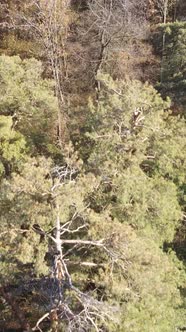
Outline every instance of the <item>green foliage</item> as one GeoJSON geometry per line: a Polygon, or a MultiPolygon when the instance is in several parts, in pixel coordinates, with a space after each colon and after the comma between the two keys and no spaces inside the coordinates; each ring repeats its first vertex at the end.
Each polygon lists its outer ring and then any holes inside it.
{"type": "Polygon", "coordinates": [[[172,183],[159,177],[149,178],[139,169],[135,168],[129,168],[124,174],[113,181],[113,185],[118,187],[117,196],[117,201],[113,204],[112,213],[118,217],[121,222],[127,223],[140,230],[145,234],[151,235],[157,242],[172,241],[175,233],[175,228],[179,225],[179,221],[181,217],[181,211],[178,202],[176,186],[172,183]]]}
{"type": "MultiPolygon", "coordinates": [[[[68,182],[58,188],[56,198],[53,197],[52,189],[56,184],[56,179],[52,177],[52,161],[43,157],[41,158],[29,158],[20,169],[19,173],[13,173],[11,178],[2,180],[0,191],[0,208],[1,212],[0,216],[1,230],[5,235],[1,237],[0,232],[0,241],[1,245],[4,249],[3,255],[4,259],[4,265],[7,264],[7,271],[14,261],[15,267],[14,269],[17,276],[17,270],[24,279],[27,275],[27,264],[30,264],[30,268],[29,273],[34,273],[34,275],[42,275],[48,273],[47,262],[44,257],[48,251],[48,239],[43,239],[40,235],[34,232],[33,227],[37,223],[46,233],[54,228],[57,215],[59,213],[62,225],[72,218],[75,212],[78,211],[77,223],[83,223],[84,219],[88,222],[86,201],[86,195],[93,190],[95,184],[94,177],[90,175],[79,177],[76,182],[68,182]],[[16,252],[12,258],[11,254],[12,250],[16,245],[16,252]]],[[[82,238],[86,237],[86,233],[80,232],[82,238]]],[[[10,278],[13,278],[14,274],[12,271],[10,278]]],[[[4,271],[1,276],[3,278],[4,271]]]]}
{"type": "Polygon", "coordinates": [[[158,139],[160,136],[164,126],[163,117],[164,119],[164,110],[168,109],[170,105],[169,100],[163,101],[161,97],[153,87],[146,84],[144,85],[137,81],[124,83],[123,81],[114,82],[111,78],[104,76],[105,77],[100,77],[103,88],[100,96],[98,109],[92,105],[89,106],[92,114],[92,119],[90,120],[92,124],[92,131],[100,132],[96,136],[93,132],[92,137],[95,143],[95,159],[93,153],[90,159],[92,166],[96,165],[101,171],[103,174],[104,165],[110,157],[118,168],[122,162],[122,167],[126,167],[136,161],[139,165],[143,160],[148,147],[154,136],[158,139]],[[105,145],[103,151],[100,151],[98,155],[96,155],[97,149],[103,145],[103,141],[105,145]]]}
{"type": "Polygon", "coordinates": [[[129,268],[130,277],[133,281],[134,292],[131,299],[123,306],[124,312],[122,328],[118,331],[127,331],[134,332],[142,331],[168,331],[175,331],[183,322],[177,318],[180,311],[180,306],[182,302],[180,296],[178,289],[178,280],[180,280],[180,272],[174,265],[170,257],[168,257],[150,241],[144,238],[140,239],[139,238],[131,243],[131,247],[129,250],[131,254],[131,264],[129,268]]]}
{"type": "Polygon", "coordinates": [[[163,52],[162,63],[162,80],[159,87],[162,92],[166,95],[170,95],[177,105],[181,106],[185,109],[186,102],[185,98],[186,80],[186,27],[186,22],[176,22],[174,23],[169,23],[165,25],[160,26],[159,31],[161,38],[161,44],[163,33],[165,36],[165,44],[163,52]]]}
{"type": "Polygon", "coordinates": [[[55,132],[57,112],[58,107],[56,98],[54,96],[53,89],[54,83],[50,80],[42,79],[42,74],[43,70],[41,62],[40,62],[35,59],[22,60],[17,56],[14,57],[2,56],[0,58],[0,90],[1,94],[0,103],[0,114],[8,116],[12,116],[15,123],[16,128],[26,137],[27,141],[32,149],[36,148],[39,152],[43,151],[44,152],[48,150],[48,145],[55,144],[55,132]]]}
{"type": "Polygon", "coordinates": [[[9,30],[9,33],[3,36],[3,37],[0,42],[0,54],[5,54],[9,56],[19,55],[22,57],[28,57],[32,56],[37,58],[40,50],[38,44],[28,38],[26,39],[24,35],[22,34],[20,39],[20,33],[16,34],[15,31],[11,32],[9,30]]]}
{"type": "MultiPolygon", "coordinates": [[[[0,217],[1,225],[1,232],[5,235],[0,237],[1,246],[4,248],[3,253],[3,266],[7,266],[6,268],[8,271],[12,264],[14,265],[14,272],[7,276],[7,280],[14,278],[17,274],[22,275],[26,274],[24,267],[24,265],[27,271],[27,263],[31,264],[35,263],[35,268],[34,270],[36,274],[46,271],[46,265],[44,261],[44,256],[46,252],[47,248],[45,243],[45,253],[43,250],[43,244],[40,245],[40,250],[38,250],[41,238],[30,229],[34,223],[39,223],[42,227],[44,226],[51,225],[52,219],[51,210],[47,203],[48,196],[47,193],[47,189],[49,192],[50,180],[44,180],[48,172],[50,162],[43,158],[39,160],[33,159],[28,160],[21,168],[19,174],[12,174],[12,179],[3,180],[0,189],[0,205],[1,213],[0,217]],[[13,258],[11,252],[16,245],[16,252],[13,258]],[[47,196],[43,196],[44,191],[47,196]]],[[[1,278],[4,274],[1,270],[1,278]]]]}
{"type": "Polygon", "coordinates": [[[26,150],[26,143],[24,137],[13,129],[13,122],[11,117],[9,116],[0,116],[0,176],[4,174],[9,175],[11,171],[15,169],[20,165],[24,158],[26,150]]]}
{"type": "MultiPolygon", "coordinates": [[[[94,222],[94,230],[99,231],[101,236],[104,234],[103,227],[107,233],[113,234],[112,239],[113,251],[117,253],[119,257],[113,265],[105,264],[104,268],[99,268],[95,275],[91,275],[97,288],[102,290],[105,302],[114,305],[121,305],[115,313],[115,315],[120,322],[119,327],[117,324],[113,326],[109,325],[109,331],[124,331],[129,332],[148,331],[174,331],[178,326],[182,326],[183,322],[181,315],[182,300],[179,291],[179,287],[185,284],[182,278],[181,265],[179,268],[172,257],[162,252],[155,242],[144,236],[140,236],[130,227],[123,224],[119,224],[117,219],[111,221],[104,213],[100,215],[102,222],[97,220],[97,226],[94,222]]],[[[104,262],[103,257],[99,256],[95,262],[104,262]]]]}
{"type": "Polygon", "coordinates": [[[155,150],[155,159],[150,163],[154,173],[159,174],[175,183],[180,186],[185,183],[186,166],[185,153],[186,149],[185,128],[185,119],[175,116],[168,116],[166,119],[163,135],[160,138],[154,137],[151,148],[151,151],[155,150]]]}
{"type": "MultiPolygon", "coordinates": [[[[73,284],[80,290],[104,302],[104,311],[109,313],[110,320],[106,321],[103,326],[98,323],[99,327],[108,331],[135,332],[173,332],[184,326],[183,311],[185,306],[183,299],[185,278],[183,266],[172,252],[163,250],[174,238],[176,231],[180,224],[184,202],[186,160],[185,156],[186,144],[184,120],[171,114],[169,110],[171,100],[164,101],[154,88],[147,83],[143,84],[137,81],[114,81],[110,76],[99,73],[97,78],[101,88],[97,104],[89,102],[87,127],[89,131],[83,139],[83,143],[87,141],[86,153],[89,157],[86,165],[81,161],[70,144],[65,150],[66,158],[63,164],[56,165],[56,158],[60,152],[55,144],[54,131],[56,120],[57,103],[53,93],[53,82],[42,79],[42,64],[34,59],[22,60],[18,57],[1,56],[0,61],[0,113],[0,177],[0,245],[2,249],[0,260],[0,283],[10,288],[23,312],[33,321],[37,321],[51,307],[48,298],[40,299],[38,290],[27,291],[24,300],[19,293],[21,285],[36,279],[41,281],[48,276],[56,254],[56,246],[54,238],[56,234],[56,220],[60,219],[61,227],[62,250],[73,284]],[[81,246],[76,242],[85,240],[89,244],[81,246]],[[66,241],[74,240],[73,247],[66,241]],[[26,154],[29,148],[31,155],[26,154]]],[[[73,293],[74,289],[69,288],[64,294],[66,303],[72,303],[73,310],[79,314],[81,307],[73,293]]],[[[9,317],[3,307],[1,316],[9,317]]]]}
{"type": "MultiPolygon", "coordinates": [[[[104,300],[105,309],[113,308],[115,317],[112,324],[108,324],[109,331],[138,331],[142,329],[147,332],[150,325],[154,331],[172,331],[181,321],[176,322],[177,313],[181,304],[181,299],[178,288],[182,285],[181,270],[174,263],[172,257],[165,254],[149,236],[148,232],[144,235],[140,235],[132,227],[120,222],[116,217],[111,216],[109,208],[105,209],[98,213],[93,210],[88,202],[97,191],[100,184],[100,178],[90,173],[79,175],[75,181],[66,181],[57,189],[55,201],[51,196],[51,189],[57,182],[50,177],[52,164],[50,160],[40,158],[38,159],[31,159],[27,161],[19,174],[13,174],[11,179],[3,181],[1,185],[0,205],[1,211],[1,232],[5,232],[4,236],[0,238],[0,243],[3,248],[2,259],[0,265],[1,282],[6,276],[6,282],[19,283],[19,279],[23,282],[30,279],[30,274],[40,277],[48,274],[49,261],[46,257],[52,250],[52,244],[33,231],[33,225],[37,223],[47,232],[53,228],[56,216],[59,210],[62,225],[73,218],[75,212],[77,212],[76,226],[86,223],[86,228],[78,232],[75,238],[96,240],[103,238],[109,239],[107,245],[113,256],[113,261],[102,249],[90,247],[82,254],[82,250],[73,251],[68,257],[69,261],[73,260],[76,264],[69,267],[69,271],[76,286],[83,291],[92,283],[95,287],[94,296],[101,296],[104,300]],[[93,268],[79,267],[81,261],[88,262],[93,261],[98,266],[93,268]],[[48,243],[51,251],[48,252],[48,243]]],[[[161,184],[163,188],[153,192],[154,196],[149,198],[153,204],[160,204],[159,210],[164,209],[165,199],[162,200],[165,182],[161,184]],[[159,201],[154,197],[160,195],[159,201]]],[[[27,310],[29,314],[33,314],[32,294],[27,300],[27,310]]],[[[169,195],[174,197],[174,189],[169,186],[169,195]]],[[[162,221],[166,220],[167,216],[163,214],[162,221]]],[[[130,177],[126,173],[125,181],[130,177]]],[[[63,250],[68,250],[65,244],[63,250]]],[[[135,220],[134,214],[131,219],[135,220]]]]}
{"type": "Polygon", "coordinates": [[[94,141],[94,148],[89,159],[89,168],[101,177],[99,192],[94,198],[94,207],[100,209],[109,208],[112,215],[117,217],[122,222],[131,225],[146,234],[151,234],[157,242],[172,241],[181,216],[181,211],[178,200],[178,194],[176,184],[183,184],[184,178],[185,164],[183,160],[183,153],[180,149],[180,143],[184,148],[186,141],[183,136],[184,130],[184,122],[178,118],[172,118],[167,111],[170,101],[164,101],[154,88],[147,84],[143,85],[139,82],[115,82],[107,76],[99,76],[103,88],[100,96],[98,108],[90,104],[92,132],[87,135],[94,141]]]}

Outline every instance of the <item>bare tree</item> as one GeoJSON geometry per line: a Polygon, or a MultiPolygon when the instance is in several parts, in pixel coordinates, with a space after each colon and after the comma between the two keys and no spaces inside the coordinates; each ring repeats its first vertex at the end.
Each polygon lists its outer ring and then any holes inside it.
{"type": "MultiPolygon", "coordinates": [[[[177,5],[175,0],[157,0],[157,7],[161,15],[162,19],[162,23],[165,24],[167,23],[167,18],[170,8],[174,6],[176,8],[177,5]]],[[[164,61],[165,53],[166,34],[165,30],[164,30],[162,38],[162,57],[161,62],[160,77],[160,81],[163,82],[164,61]]]]}
{"type": "Polygon", "coordinates": [[[99,70],[109,70],[113,69],[113,65],[116,60],[116,54],[120,53],[120,51],[126,50],[128,40],[130,35],[132,41],[134,38],[143,38],[147,33],[147,25],[145,28],[147,5],[148,1],[144,0],[139,2],[126,0],[102,0],[82,1],[78,0],[76,1],[72,1],[72,8],[75,12],[73,24],[70,25],[69,34],[67,41],[68,58],[69,68],[69,82],[68,91],[72,91],[79,94],[86,91],[92,91],[96,84],[97,86],[96,76],[99,70]]]}
{"type": "Polygon", "coordinates": [[[7,8],[9,14],[6,26],[11,30],[24,33],[27,38],[32,38],[40,48],[40,58],[45,59],[46,64],[51,70],[53,78],[55,82],[55,91],[58,101],[58,137],[61,148],[67,139],[68,140],[67,120],[66,103],[64,92],[64,81],[67,74],[66,52],[65,47],[66,40],[68,33],[68,18],[67,13],[69,6],[69,0],[33,0],[25,3],[23,7],[22,4],[17,10],[13,9],[9,6],[7,8]]]}
{"type": "Polygon", "coordinates": [[[160,12],[162,19],[162,20],[165,25],[167,21],[167,17],[168,5],[170,1],[168,0],[157,0],[156,4],[159,12],[160,12]]]}
{"type": "Polygon", "coordinates": [[[94,72],[95,78],[100,69],[104,69],[106,64],[112,59],[113,62],[115,52],[125,49],[130,35],[130,38],[143,38],[147,31],[146,10],[147,5],[147,1],[144,0],[139,2],[126,0],[107,0],[109,1],[101,0],[94,0],[89,2],[88,1],[89,15],[88,26],[86,27],[87,31],[83,33],[86,35],[90,34],[91,31],[95,31],[95,38],[99,43],[97,59],[95,61],[94,72]]]}
{"type": "Polygon", "coordinates": [[[155,0],[155,6],[162,19],[162,23],[166,24],[167,22],[167,16],[170,20],[175,21],[177,17],[177,10],[179,5],[179,1],[177,0],[155,0]]]}
{"type": "Polygon", "coordinates": [[[9,10],[9,24],[10,28],[18,29],[37,41],[41,48],[41,57],[49,62],[56,85],[56,93],[59,102],[58,125],[59,144],[62,146],[68,134],[67,124],[68,120],[68,109],[71,99],[73,104],[73,94],[79,94],[86,91],[92,91],[97,84],[96,75],[100,69],[114,71],[115,65],[117,61],[117,55],[127,49],[127,45],[130,35],[130,40],[138,38],[144,38],[147,32],[147,28],[146,13],[149,1],[145,0],[139,2],[135,0],[108,0],[76,1],[78,5],[72,6],[73,2],[66,0],[39,0],[33,0],[19,7],[19,13],[15,14],[15,10],[9,10]],[[74,6],[80,11],[69,15],[70,11],[74,10],[74,6]]]}

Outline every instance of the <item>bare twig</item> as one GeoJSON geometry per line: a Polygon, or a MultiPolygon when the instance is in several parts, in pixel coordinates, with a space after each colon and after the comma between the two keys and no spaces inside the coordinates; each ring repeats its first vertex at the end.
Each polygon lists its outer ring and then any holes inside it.
{"type": "Polygon", "coordinates": [[[49,317],[50,313],[48,312],[49,313],[45,313],[37,322],[35,326],[35,327],[32,328],[32,331],[35,331],[40,330],[38,331],[42,332],[42,330],[39,325],[47,318],[49,317]]]}

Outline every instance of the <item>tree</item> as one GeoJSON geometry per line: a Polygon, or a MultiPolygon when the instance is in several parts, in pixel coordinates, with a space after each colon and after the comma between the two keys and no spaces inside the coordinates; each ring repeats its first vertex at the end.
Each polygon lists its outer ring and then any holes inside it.
{"type": "Polygon", "coordinates": [[[0,116],[0,154],[1,158],[0,165],[0,177],[6,175],[6,176],[10,175],[11,171],[18,169],[20,167],[18,167],[24,160],[26,150],[26,143],[24,137],[13,129],[13,122],[11,117],[9,116],[0,116]]]}
{"type": "Polygon", "coordinates": [[[185,29],[185,22],[176,22],[174,23],[170,23],[163,27],[162,25],[159,29],[160,36],[165,35],[166,41],[164,45],[164,55],[162,59],[162,79],[158,87],[163,94],[165,95],[169,94],[173,100],[176,109],[177,107],[185,112],[185,99],[184,95],[185,85],[185,67],[186,63],[185,40],[186,36],[185,29]]]}
{"type": "MultiPolygon", "coordinates": [[[[5,180],[1,185],[0,207],[5,206],[1,215],[1,229],[0,240],[3,250],[1,254],[0,273],[1,282],[0,295],[8,303],[12,313],[16,314],[15,306],[22,325],[31,323],[25,317],[31,316],[31,321],[36,323],[32,330],[43,329],[78,331],[83,329],[87,331],[95,330],[122,331],[139,331],[142,325],[147,332],[150,324],[158,331],[168,331],[182,323],[180,319],[176,322],[175,317],[179,311],[181,298],[177,287],[182,285],[181,274],[181,265],[178,269],[173,263],[174,258],[163,253],[154,241],[146,236],[140,237],[132,227],[120,222],[115,218],[111,218],[109,209],[97,214],[91,207],[89,200],[97,189],[98,180],[91,174],[77,176],[72,164],[65,167],[51,167],[51,160],[41,159],[29,159],[20,174],[14,174],[11,180],[5,180]],[[144,316],[147,317],[144,325],[144,316]],[[16,245],[16,253],[13,251],[16,245]]],[[[2,311],[6,318],[12,319],[7,309],[2,311]]]]}
{"type": "Polygon", "coordinates": [[[7,322],[15,316],[19,319],[19,326],[42,330],[97,331],[128,331],[135,332],[143,329],[148,332],[150,324],[154,330],[166,332],[183,326],[182,313],[182,297],[178,289],[183,285],[182,267],[172,254],[162,251],[163,244],[172,240],[181,215],[177,188],[178,180],[182,185],[183,177],[176,171],[174,176],[174,159],[181,160],[181,156],[176,148],[171,152],[170,144],[176,139],[176,146],[179,146],[178,131],[183,131],[183,122],[179,119],[171,117],[167,110],[171,102],[162,100],[161,96],[150,85],[137,82],[114,81],[108,76],[99,74],[101,90],[97,106],[90,102],[90,114],[88,139],[91,140],[90,157],[86,168],[71,149],[61,165],[54,164],[52,160],[42,157],[28,158],[12,176],[2,180],[0,194],[0,218],[1,224],[0,243],[3,250],[1,254],[0,269],[2,312],[7,322]],[[162,158],[163,153],[169,158],[169,166],[162,158]],[[9,310],[3,305],[6,300],[9,310]]]}
{"type": "MultiPolygon", "coordinates": [[[[44,0],[24,2],[8,0],[8,7],[1,6],[0,28],[6,33],[8,28],[12,37],[36,45],[35,53],[43,62],[32,59],[24,59],[30,54],[28,49],[18,57],[0,57],[0,245],[0,320],[2,330],[66,332],[140,332],[170,332],[181,331],[185,329],[184,311],[185,277],[184,265],[177,257],[184,261],[185,257],[184,249],[179,248],[185,244],[185,186],[186,157],[185,119],[170,110],[171,102],[169,98],[164,98],[149,84],[127,79],[122,66],[130,55],[140,57],[143,52],[138,54],[139,47],[146,45],[146,18],[153,8],[153,1],[95,0],[88,1],[44,0]],[[69,132],[72,138],[76,134],[79,145],[67,144],[69,132]],[[108,73],[113,72],[113,79],[108,73]]],[[[161,88],[165,95],[164,78],[172,82],[175,71],[181,72],[184,67],[184,24],[166,24],[159,27],[157,33],[162,43],[162,32],[165,36],[163,54],[167,63],[163,68],[161,88]],[[173,59],[168,58],[171,44],[179,49],[179,55],[173,47],[173,59]]],[[[156,1],[156,8],[163,9],[164,21],[170,20],[173,1],[156,1]]],[[[184,71],[178,75],[184,88],[184,71]]],[[[131,65],[135,67],[139,60],[133,59],[131,65]]],[[[175,93],[175,86],[171,85],[173,97],[175,93]]]]}
{"type": "MultiPolygon", "coordinates": [[[[145,0],[138,3],[135,1],[119,1],[117,0],[101,1],[94,0],[87,3],[88,13],[86,12],[88,16],[86,26],[84,27],[87,31],[82,32],[82,38],[86,39],[88,43],[92,42],[90,38],[92,34],[94,42],[98,43],[97,50],[97,55],[94,56],[94,79],[101,68],[108,68],[110,63],[113,62],[113,56],[116,60],[116,54],[124,48],[126,49],[126,45],[130,38],[143,38],[147,32],[147,23],[145,18],[145,14],[147,9],[147,3],[145,0]]],[[[95,54],[95,49],[91,51],[95,54]]],[[[92,44],[92,48],[96,48],[92,44]]]]}
{"type": "Polygon", "coordinates": [[[172,19],[174,22],[177,18],[177,13],[178,1],[176,0],[157,0],[156,2],[155,0],[155,4],[157,8],[157,9],[160,14],[162,18],[162,21],[165,25],[167,22],[167,16],[169,19],[171,13],[172,15],[172,19]]]}
{"type": "Polygon", "coordinates": [[[53,90],[54,84],[52,80],[42,79],[42,74],[43,70],[41,62],[34,59],[22,60],[17,56],[14,57],[0,56],[0,87],[2,96],[0,102],[0,114],[7,116],[7,123],[11,126],[10,121],[12,121],[12,127],[14,128],[24,135],[31,149],[36,150],[37,152],[50,153],[51,149],[55,150],[55,144],[57,148],[56,121],[58,106],[53,90]],[[13,120],[9,120],[11,116],[13,120]]]}
{"type": "MultiPolygon", "coordinates": [[[[69,167],[56,167],[50,171],[50,161],[43,158],[39,160],[32,159],[26,163],[20,174],[15,174],[11,181],[3,181],[1,188],[1,206],[5,206],[1,219],[2,225],[0,239],[4,249],[2,253],[3,258],[1,264],[1,279],[4,286],[0,291],[2,297],[6,300],[8,291],[11,285],[18,283],[14,297],[17,301],[20,313],[25,311],[20,302],[20,296],[29,292],[31,297],[26,297],[27,313],[31,312],[34,318],[33,303],[35,303],[41,315],[36,324],[35,329],[50,316],[51,325],[60,324],[72,331],[84,329],[89,330],[92,326],[98,330],[97,324],[104,324],[104,317],[108,319],[111,306],[105,305],[84,292],[85,281],[81,283],[76,271],[80,268],[85,269],[99,268],[99,264],[87,259],[100,248],[102,257],[111,255],[108,240],[103,238],[96,239],[92,237],[89,229],[91,225],[91,217],[87,216],[88,208],[84,201],[88,185],[90,191],[90,184],[94,187],[85,177],[73,179],[77,171],[69,167]],[[12,256],[11,252],[16,244],[16,255],[12,256]],[[14,272],[10,274],[10,269],[14,267],[14,272]],[[35,291],[38,296],[38,300],[35,299],[35,291]],[[45,302],[41,303],[44,296],[45,302]]],[[[9,304],[15,314],[14,304],[10,299],[9,304]]]]}
{"type": "Polygon", "coordinates": [[[158,0],[157,2],[157,6],[161,14],[163,23],[166,24],[167,22],[167,16],[168,6],[169,0],[158,0]]]}
{"type": "MultiPolygon", "coordinates": [[[[102,178],[97,196],[95,195],[93,202],[95,209],[101,210],[107,207],[112,215],[122,222],[129,224],[146,234],[149,232],[157,242],[172,241],[181,217],[181,211],[178,200],[176,168],[175,159],[179,165],[178,177],[183,175],[185,167],[182,161],[182,152],[178,149],[180,142],[177,136],[173,123],[179,128],[179,136],[184,130],[184,122],[179,119],[173,119],[171,128],[171,118],[165,110],[169,108],[169,101],[163,101],[159,94],[148,84],[143,85],[139,82],[115,82],[109,77],[103,75],[99,77],[102,88],[98,106],[90,105],[92,113],[90,121],[90,132],[88,136],[92,141],[93,149],[89,159],[89,169],[102,178]],[[168,209],[170,201],[172,209],[168,209]],[[170,136],[176,145],[170,140],[170,136]]],[[[185,139],[181,144],[185,145],[185,139]]]]}
{"type": "Polygon", "coordinates": [[[48,75],[52,76],[55,84],[55,93],[58,103],[58,136],[59,144],[62,148],[63,143],[68,142],[67,118],[66,105],[66,101],[64,91],[64,83],[67,78],[67,70],[66,41],[68,33],[68,25],[71,17],[66,13],[69,11],[68,0],[52,0],[48,1],[42,0],[41,1],[33,0],[25,3],[24,6],[12,9],[10,5],[8,6],[9,16],[9,21],[8,23],[9,29],[16,29],[17,33],[24,33],[28,38],[35,42],[38,52],[37,57],[45,61],[45,64],[47,68],[48,75]]]}

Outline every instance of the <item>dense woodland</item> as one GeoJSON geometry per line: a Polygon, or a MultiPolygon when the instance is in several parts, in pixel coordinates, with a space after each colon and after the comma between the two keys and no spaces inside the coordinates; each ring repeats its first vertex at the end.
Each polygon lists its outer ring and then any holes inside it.
{"type": "Polygon", "coordinates": [[[186,331],[186,132],[185,125],[186,103],[186,0],[0,0],[0,267],[0,331],[97,332],[177,332],[186,331]]]}

